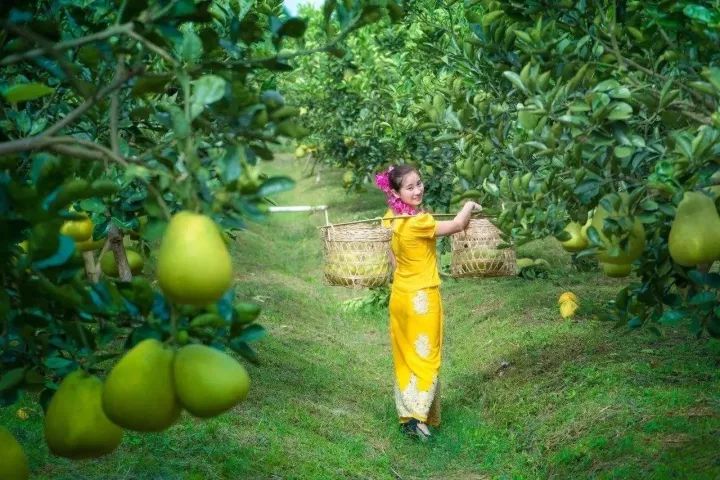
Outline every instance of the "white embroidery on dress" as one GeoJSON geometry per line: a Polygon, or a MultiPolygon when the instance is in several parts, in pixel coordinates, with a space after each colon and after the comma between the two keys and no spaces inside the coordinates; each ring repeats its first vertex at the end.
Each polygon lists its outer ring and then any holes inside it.
{"type": "Polygon", "coordinates": [[[420,314],[428,314],[428,296],[427,292],[423,290],[419,290],[414,296],[412,301],[414,307],[415,313],[420,314]]]}
{"type": "Polygon", "coordinates": [[[425,359],[429,357],[431,350],[430,342],[428,336],[424,334],[418,336],[414,344],[415,351],[420,357],[425,359]]]}
{"type": "Polygon", "coordinates": [[[418,378],[413,374],[411,374],[407,387],[401,391],[396,381],[394,388],[396,409],[400,417],[416,417],[427,418],[431,406],[437,389],[438,380],[437,375],[434,376],[432,383],[427,391],[418,391],[418,378]]]}

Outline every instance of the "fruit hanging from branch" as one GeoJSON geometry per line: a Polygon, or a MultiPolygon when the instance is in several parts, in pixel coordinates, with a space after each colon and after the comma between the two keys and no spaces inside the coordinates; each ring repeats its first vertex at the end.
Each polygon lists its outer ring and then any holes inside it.
{"type": "Polygon", "coordinates": [[[230,287],[232,280],[232,260],[217,225],[207,216],[186,211],[182,211],[174,215],[165,232],[158,252],[157,277],[161,288],[166,296],[176,303],[203,306],[217,301],[230,287]]]}

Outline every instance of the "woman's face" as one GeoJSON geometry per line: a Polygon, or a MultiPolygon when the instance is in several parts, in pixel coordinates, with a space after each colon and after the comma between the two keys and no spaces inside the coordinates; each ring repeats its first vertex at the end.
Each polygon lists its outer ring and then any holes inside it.
{"type": "Polygon", "coordinates": [[[403,177],[401,186],[399,192],[394,190],[392,191],[405,203],[414,207],[418,207],[422,202],[424,190],[424,185],[418,173],[413,171],[403,177]]]}

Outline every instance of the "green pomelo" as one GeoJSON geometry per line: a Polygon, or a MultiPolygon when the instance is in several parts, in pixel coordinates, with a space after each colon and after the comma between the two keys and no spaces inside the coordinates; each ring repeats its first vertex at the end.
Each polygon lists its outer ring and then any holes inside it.
{"type": "Polygon", "coordinates": [[[603,263],[601,262],[600,264],[605,275],[609,277],[617,278],[626,277],[631,273],[631,264],[621,264],[603,263]]]}
{"type": "Polygon", "coordinates": [[[125,354],[109,373],[103,390],[102,401],[104,411],[113,422],[127,429],[147,432],[164,430],[174,423],[180,415],[181,409],[175,393],[172,372],[174,352],[156,339],[146,339],[139,343],[125,354]]]}
{"type": "Polygon", "coordinates": [[[588,242],[581,232],[581,227],[579,223],[572,221],[563,229],[571,236],[568,240],[561,242],[562,247],[569,252],[578,252],[584,250],[588,246],[588,242]]]}
{"type": "Polygon", "coordinates": [[[0,479],[7,480],[25,480],[29,479],[29,471],[28,460],[23,448],[11,433],[5,428],[0,425],[0,479]]]}
{"type": "Polygon", "coordinates": [[[157,276],[160,286],[166,296],[174,302],[201,306],[216,302],[230,287],[232,280],[232,260],[217,226],[209,217],[185,211],[173,216],[163,237],[158,255],[157,276]]]}
{"type": "MultiPolygon", "coordinates": [[[[119,274],[117,264],[113,252],[107,251],[101,258],[100,263],[102,272],[106,275],[112,277],[117,277],[119,274]]],[[[132,250],[126,250],[126,255],[131,272],[133,275],[137,275],[142,272],[144,265],[144,259],[140,254],[132,250]]]]}
{"type": "Polygon", "coordinates": [[[50,450],[57,455],[73,459],[96,458],[111,452],[117,448],[121,442],[123,431],[107,417],[102,408],[102,399],[103,383],[99,378],[81,370],[78,370],[69,374],[62,382],[50,402],[45,417],[44,427],[45,439],[50,450]]]}
{"type": "Polygon", "coordinates": [[[629,198],[628,193],[622,192],[620,195],[622,203],[618,211],[607,211],[599,204],[592,219],[592,225],[597,231],[600,237],[603,248],[598,253],[597,257],[599,262],[618,264],[629,264],[641,256],[646,244],[646,236],[644,226],[638,217],[634,218],[632,227],[628,235],[628,241],[624,248],[620,246],[620,240],[614,236],[609,238],[603,228],[605,220],[609,218],[614,219],[624,218],[629,216],[627,203],[629,198]],[[620,250],[616,254],[614,250],[620,250]]]}
{"type": "Polygon", "coordinates": [[[678,207],[669,233],[668,244],[670,255],[676,263],[685,266],[691,266],[712,262],[720,257],[720,217],[711,198],[703,193],[699,192],[686,192],[678,207]]]}
{"type": "Polygon", "coordinates": [[[199,417],[211,417],[219,414],[231,408],[241,401],[245,399],[249,391],[250,379],[244,367],[236,360],[228,354],[204,345],[196,344],[185,346],[179,349],[176,355],[173,366],[175,388],[178,397],[183,407],[192,414],[199,417]]]}

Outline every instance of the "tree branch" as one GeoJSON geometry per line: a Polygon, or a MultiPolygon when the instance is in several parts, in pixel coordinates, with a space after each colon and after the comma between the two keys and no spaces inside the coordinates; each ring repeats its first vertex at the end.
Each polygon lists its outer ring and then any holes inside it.
{"type": "MultiPolygon", "coordinates": [[[[118,91],[114,91],[111,95],[111,102],[109,114],[110,137],[111,149],[114,154],[119,155],[118,125],[119,105],[118,95],[119,95],[118,91]]],[[[124,63],[120,57],[116,66],[116,74],[115,78],[121,78],[124,74],[124,63]]]]}
{"type": "Polygon", "coordinates": [[[89,281],[94,284],[98,283],[99,279],[98,273],[99,269],[97,269],[93,251],[86,251],[82,253],[84,261],[86,275],[89,281]]]}
{"type": "MultiPolygon", "coordinates": [[[[90,35],[48,46],[38,48],[19,54],[10,55],[0,60],[0,66],[8,65],[39,56],[44,54],[53,52],[57,53],[67,49],[71,48],[124,33],[128,33],[133,31],[133,26],[132,22],[119,25],[115,25],[104,30],[90,35]]],[[[11,28],[7,21],[4,26],[6,28],[11,28]]]]}
{"type": "Polygon", "coordinates": [[[270,57],[258,59],[250,59],[243,62],[246,65],[258,65],[273,61],[281,61],[329,50],[346,37],[355,29],[362,16],[359,13],[353,20],[339,35],[322,47],[292,52],[285,54],[280,54],[270,57]]]}
{"type": "Polygon", "coordinates": [[[121,77],[117,77],[108,85],[99,90],[93,95],[72,111],[62,119],[41,133],[37,137],[50,136],[56,133],[64,127],[73,122],[92,106],[99,101],[99,100],[123,85],[126,81],[136,75],[141,74],[145,66],[141,66],[136,69],[132,69],[125,71],[121,77]]]}
{"type": "MultiPolygon", "coordinates": [[[[21,36],[38,44],[47,51],[50,55],[55,60],[62,70],[67,80],[78,93],[83,97],[88,97],[90,93],[88,86],[80,82],[72,70],[72,68],[67,59],[58,51],[52,49],[54,44],[49,40],[34,32],[14,25],[10,25],[9,29],[21,36]]],[[[40,63],[41,68],[46,67],[40,63]]]]}
{"type": "Polygon", "coordinates": [[[165,50],[148,39],[134,31],[130,31],[126,33],[132,38],[136,40],[141,43],[149,49],[163,58],[176,67],[181,64],[174,58],[165,50]]]}
{"type": "Polygon", "coordinates": [[[47,137],[35,137],[7,142],[0,143],[0,156],[27,151],[48,149],[71,156],[75,155],[82,158],[95,159],[108,159],[124,167],[128,167],[132,163],[136,162],[126,159],[114,153],[110,150],[103,146],[93,142],[69,136],[47,137]]]}
{"type": "MultiPolygon", "coordinates": [[[[605,47],[613,51],[619,62],[624,65],[626,64],[651,76],[664,81],[668,78],[653,71],[622,55],[616,42],[611,47],[601,41],[605,47]]],[[[714,110],[715,106],[707,103],[704,97],[700,94],[681,82],[676,82],[678,86],[684,90],[700,102],[701,102],[704,107],[714,110]]]]}
{"type": "Polygon", "coordinates": [[[132,275],[125,250],[123,244],[123,236],[117,226],[111,223],[108,232],[108,242],[115,259],[118,271],[119,281],[128,282],[132,281],[132,275]]]}
{"type": "Polygon", "coordinates": [[[104,146],[91,141],[75,138],[77,137],[63,136],[59,137],[49,137],[55,144],[74,144],[82,146],[88,149],[97,151],[106,158],[126,168],[130,166],[130,163],[135,163],[119,155],[104,146]]]}

